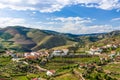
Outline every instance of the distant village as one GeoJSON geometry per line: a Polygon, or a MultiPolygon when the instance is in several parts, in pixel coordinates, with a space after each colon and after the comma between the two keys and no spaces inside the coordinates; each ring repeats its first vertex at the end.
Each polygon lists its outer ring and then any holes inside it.
{"type": "MultiPolygon", "coordinates": [[[[34,52],[27,52],[20,54],[22,53],[14,53],[14,51],[6,51],[6,54],[4,55],[8,56],[8,55],[12,57],[12,61],[19,62],[23,59],[34,60],[45,57],[45,58],[50,59],[54,57],[57,57],[64,56],[62,57],[67,56],[65,57],[70,56],[78,56],[82,57],[91,56],[99,56],[100,60],[103,61],[101,60],[106,60],[110,59],[114,61],[116,61],[120,60],[120,54],[119,50],[118,52],[114,50],[120,47],[120,44],[109,44],[101,47],[96,47],[92,46],[89,50],[90,51],[84,51],[88,54],[78,54],[80,55],[76,54],[78,55],[74,54],[70,54],[69,51],[69,49],[63,49],[48,51],[49,50],[34,52]],[[110,49],[112,50],[108,53],[104,52],[108,49],[110,49]]],[[[42,70],[46,72],[46,75],[50,76],[54,75],[56,71],[54,70],[46,70],[42,69],[42,70]]],[[[80,67],[83,67],[84,66],[85,68],[86,64],[79,64],[80,67]]],[[[25,62],[27,61],[22,61],[23,63],[28,65],[30,63],[25,62]]],[[[87,66],[94,66],[90,64],[88,65],[87,66]]],[[[40,69],[41,69],[39,66],[36,66],[40,69]]]]}
{"type": "Polygon", "coordinates": [[[109,59],[120,60],[120,51],[116,51],[117,48],[120,48],[120,44],[110,44],[100,47],[93,47],[89,49],[91,50],[87,51],[85,51],[89,54],[94,55],[98,55],[100,58],[100,60],[105,59],[105,60],[109,59]],[[110,50],[110,52],[106,52],[109,48],[110,50]]]}
{"type": "MultiPolygon", "coordinates": [[[[64,56],[75,55],[77,55],[73,53],[69,53],[69,49],[61,49],[57,50],[50,50],[52,51],[47,50],[34,52],[26,52],[22,54],[21,53],[17,53],[17,54],[13,52],[15,51],[6,51],[6,55],[9,55],[16,59],[19,58],[34,59],[40,58],[43,57],[49,57],[47,58],[51,57],[49,58],[60,56],[64,56]]],[[[110,44],[100,47],[96,47],[92,46],[89,50],[90,51],[86,51],[84,52],[88,54],[79,54],[82,55],[98,55],[96,56],[105,55],[106,54],[106,55],[110,56],[119,55],[120,53],[120,52],[115,51],[115,49],[120,47],[120,44],[110,44]],[[107,55],[106,52],[108,50],[106,49],[111,49],[109,53],[108,53],[107,55]]]]}

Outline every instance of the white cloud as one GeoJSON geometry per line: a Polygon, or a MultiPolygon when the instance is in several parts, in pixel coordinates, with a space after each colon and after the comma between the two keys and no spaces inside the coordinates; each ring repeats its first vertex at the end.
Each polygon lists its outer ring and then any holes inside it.
{"type": "Polygon", "coordinates": [[[89,7],[93,7],[102,9],[107,10],[117,9],[118,12],[120,8],[120,4],[119,0],[1,0],[0,2],[0,6],[1,10],[3,8],[8,8],[16,10],[37,10],[41,12],[50,12],[59,11],[63,8],[70,5],[77,5],[77,4],[82,6],[89,7]]]}
{"type": "MultiPolygon", "coordinates": [[[[115,30],[119,30],[118,29],[120,30],[120,26],[116,26],[115,28],[115,26],[103,24],[104,25],[88,25],[86,24],[90,24],[94,22],[94,19],[87,18],[73,17],[65,17],[67,18],[61,17],[57,17],[59,18],[55,18],[51,19],[51,21],[57,22],[58,23],[48,26],[49,25],[44,25],[44,27],[40,27],[45,29],[54,30],[60,32],[67,33],[82,34],[97,33],[107,32],[115,30]]],[[[50,19],[48,20],[50,21],[50,19]]]]}
{"type": "Polygon", "coordinates": [[[54,18],[50,20],[57,21],[66,22],[70,22],[81,23],[90,23],[96,19],[85,18],[77,17],[66,17],[68,18],[60,17],[56,17],[58,18],[54,18]]]}
{"type": "Polygon", "coordinates": [[[25,26],[25,22],[27,22],[25,20],[21,18],[17,18],[5,17],[0,17],[0,27],[3,27],[16,25],[21,25],[25,26]]]}
{"type": "Polygon", "coordinates": [[[111,21],[113,22],[114,21],[120,21],[120,18],[113,18],[111,21]]]}
{"type": "Polygon", "coordinates": [[[115,30],[120,30],[120,26],[114,27],[110,25],[95,25],[89,26],[77,24],[70,23],[66,23],[66,24],[61,27],[63,28],[59,28],[58,31],[60,31],[66,33],[81,34],[85,34],[94,33],[98,33],[109,32],[115,30]]]}
{"type": "MultiPolygon", "coordinates": [[[[107,32],[115,30],[116,29],[112,26],[110,25],[96,25],[88,26],[84,24],[77,24],[70,22],[68,23],[66,23],[60,28],[57,30],[59,31],[67,33],[72,32],[70,33],[79,34],[85,34],[94,33],[98,33],[107,32]]],[[[118,27],[117,28],[118,30],[118,27]]],[[[120,27],[119,28],[120,30],[120,27]]]]}
{"type": "Polygon", "coordinates": [[[90,23],[94,22],[94,19],[86,18],[75,17],[71,17],[63,18],[64,17],[53,18],[47,22],[46,21],[42,22],[43,21],[35,22],[28,22],[31,24],[27,24],[27,20],[26,20],[22,18],[18,18],[4,17],[0,17],[0,27],[12,26],[17,25],[24,26],[28,27],[41,29],[52,30],[60,32],[68,33],[81,34],[96,33],[108,32],[111,31],[116,30],[120,30],[120,26],[115,26],[117,27],[110,25],[91,25],[93,26],[89,25],[85,25],[88,23],[90,24],[90,23]]]}
{"type": "Polygon", "coordinates": [[[98,4],[100,4],[99,8],[107,10],[116,9],[120,8],[120,5],[119,0],[103,0],[98,4]]]}

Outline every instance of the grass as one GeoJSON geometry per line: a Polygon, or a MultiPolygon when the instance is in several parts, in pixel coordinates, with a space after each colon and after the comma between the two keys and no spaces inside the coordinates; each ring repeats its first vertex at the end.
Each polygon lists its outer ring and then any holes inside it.
{"type": "Polygon", "coordinates": [[[70,73],[67,73],[65,74],[54,78],[53,80],[79,80],[79,78],[77,78],[74,74],[70,73]]]}
{"type": "Polygon", "coordinates": [[[110,63],[112,64],[109,64],[103,67],[103,69],[107,72],[111,72],[114,73],[110,75],[115,78],[120,79],[120,66],[119,68],[120,64],[120,63],[115,63],[117,64],[114,63],[110,63]]]}
{"type": "Polygon", "coordinates": [[[63,67],[64,66],[66,66],[70,64],[63,63],[51,62],[50,62],[46,64],[45,68],[50,69],[59,69],[63,67]]]}
{"type": "Polygon", "coordinates": [[[52,49],[56,50],[68,48],[72,46],[71,44],[67,44],[69,45],[60,46],[52,48],[52,49]]]}
{"type": "Polygon", "coordinates": [[[80,68],[76,68],[75,70],[81,73],[82,73],[86,70],[80,68]]]}
{"type": "Polygon", "coordinates": [[[112,63],[113,64],[109,64],[104,67],[105,70],[110,70],[114,72],[120,72],[120,66],[119,68],[120,64],[116,64],[112,63]]]}
{"type": "Polygon", "coordinates": [[[40,74],[37,74],[29,73],[25,76],[29,79],[36,78],[40,77],[40,74]]]}
{"type": "Polygon", "coordinates": [[[79,69],[78,66],[79,63],[83,63],[98,62],[99,61],[99,57],[95,57],[81,58],[67,58],[57,57],[53,58],[50,62],[48,62],[44,68],[48,69],[48,70],[52,69],[56,70],[56,76],[50,80],[79,80],[78,76],[74,75],[72,72],[73,69],[75,69],[79,72],[82,73],[85,71],[83,69],[79,69]]]}
{"type": "Polygon", "coordinates": [[[20,76],[12,78],[12,80],[27,80],[29,79],[25,76],[20,76]]]}
{"type": "Polygon", "coordinates": [[[94,57],[82,58],[67,58],[57,57],[52,59],[53,62],[58,61],[65,62],[69,61],[77,63],[85,63],[98,62],[99,61],[99,57],[94,57]]]}
{"type": "Polygon", "coordinates": [[[91,57],[87,58],[64,58],[60,57],[56,57],[54,58],[46,64],[47,65],[43,67],[47,69],[52,69],[57,70],[62,69],[66,67],[73,67],[78,65],[76,64],[85,63],[98,62],[99,61],[99,57],[93,57],[89,58],[91,57]]]}
{"type": "Polygon", "coordinates": [[[44,67],[45,68],[49,70],[52,69],[56,70],[56,76],[49,79],[54,80],[79,80],[78,76],[77,76],[72,73],[72,69],[76,69],[78,72],[82,73],[85,71],[81,69],[78,69],[78,65],[79,63],[83,63],[98,62],[99,61],[99,57],[95,57],[81,58],[65,58],[59,57],[55,57],[49,61],[44,67]]]}
{"type": "MultiPolygon", "coordinates": [[[[79,72],[82,73],[85,71],[81,69],[78,69],[78,64],[81,63],[88,63],[96,61],[99,61],[99,57],[95,57],[81,58],[66,58],[58,57],[54,57],[54,58],[49,61],[51,62],[49,62],[44,66],[43,67],[49,70],[53,69],[56,70],[56,75],[53,77],[49,77],[51,78],[49,79],[56,80],[79,80],[78,76],[77,76],[71,72],[73,71],[71,70],[75,69],[79,72]]],[[[18,64],[13,62],[12,62],[10,57],[0,57],[0,63],[2,63],[2,67],[0,67],[0,70],[4,70],[6,72],[0,71],[0,74],[6,75],[2,77],[5,78],[12,78],[12,80],[29,80],[33,78],[37,78],[40,77],[45,78],[49,78],[47,75],[46,77],[46,72],[34,73],[36,74],[26,72],[24,73],[18,71],[14,71],[17,69],[13,69],[16,67],[14,66],[18,64]]]]}
{"type": "Polygon", "coordinates": [[[4,66],[10,63],[11,61],[11,57],[0,57],[0,66],[4,66]]]}

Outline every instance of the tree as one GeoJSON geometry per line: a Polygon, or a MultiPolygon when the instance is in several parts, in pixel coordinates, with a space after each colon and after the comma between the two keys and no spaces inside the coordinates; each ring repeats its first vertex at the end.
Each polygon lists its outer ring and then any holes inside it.
{"type": "Polygon", "coordinates": [[[6,40],[7,40],[13,37],[11,34],[7,33],[3,33],[1,37],[2,38],[6,40]]]}

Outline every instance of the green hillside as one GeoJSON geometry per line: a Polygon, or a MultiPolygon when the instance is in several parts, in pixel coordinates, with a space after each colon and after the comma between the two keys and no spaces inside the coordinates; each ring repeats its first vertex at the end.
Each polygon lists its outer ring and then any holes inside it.
{"type": "Polygon", "coordinates": [[[68,45],[72,44],[71,45],[75,43],[75,41],[74,41],[70,38],[66,36],[62,35],[60,35],[60,33],[50,31],[35,29],[28,28],[19,26],[11,26],[4,28],[0,29],[0,39],[1,43],[4,47],[8,49],[12,49],[17,50],[17,49],[25,51],[29,51],[34,50],[34,51],[42,49],[48,49],[60,46],[68,45]],[[4,44],[2,43],[3,41],[4,43],[4,44]]]}
{"type": "Polygon", "coordinates": [[[104,44],[111,43],[115,42],[116,43],[118,42],[119,44],[120,38],[120,30],[107,33],[90,34],[81,35],[77,35],[66,33],[61,33],[53,31],[45,30],[36,29],[28,28],[20,26],[9,26],[5,28],[1,28],[0,31],[0,43],[1,47],[5,48],[6,49],[11,49],[21,51],[35,51],[43,49],[48,49],[61,47],[61,48],[65,46],[70,47],[68,46],[75,45],[75,46],[73,47],[84,47],[92,44],[93,45],[100,46],[104,44]],[[75,44],[77,44],[76,46],[75,44]]]}

